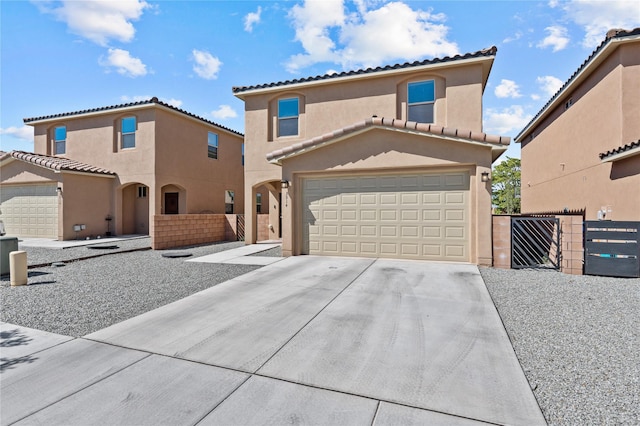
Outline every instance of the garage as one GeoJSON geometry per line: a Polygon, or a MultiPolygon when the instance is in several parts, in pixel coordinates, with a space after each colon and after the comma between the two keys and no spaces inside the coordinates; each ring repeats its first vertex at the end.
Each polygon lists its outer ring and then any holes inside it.
{"type": "Polygon", "coordinates": [[[0,209],[7,235],[26,237],[49,238],[58,239],[58,196],[56,190],[57,186],[54,184],[11,185],[2,186],[0,209]]]}
{"type": "Polygon", "coordinates": [[[470,177],[467,171],[438,172],[427,172],[403,174],[382,174],[342,176],[312,177],[302,179],[301,217],[302,221],[302,254],[380,257],[470,262],[470,177]]]}

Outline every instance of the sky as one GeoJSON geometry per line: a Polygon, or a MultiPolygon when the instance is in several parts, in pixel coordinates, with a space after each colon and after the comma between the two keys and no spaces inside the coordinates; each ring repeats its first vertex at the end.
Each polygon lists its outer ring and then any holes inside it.
{"type": "MultiPolygon", "coordinates": [[[[640,26],[640,2],[624,0],[478,1],[396,1],[372,0],[256,1],[189,1],[117,0],[29,1],[0,0],[0,150],[33,151],[33,128],[24,124],[22,119],[147,100],[153,97],[234,130],[244,132],[244,103],[232,95],[232,86],[245,86],[473,52],[496,45],[498,50],[483,98],[483,131],[514,138],[594,50],[610,28],[632,29],[640,26]]],[[[512,142],[504,157],[520,157],[520,146],[512,142]]]]}

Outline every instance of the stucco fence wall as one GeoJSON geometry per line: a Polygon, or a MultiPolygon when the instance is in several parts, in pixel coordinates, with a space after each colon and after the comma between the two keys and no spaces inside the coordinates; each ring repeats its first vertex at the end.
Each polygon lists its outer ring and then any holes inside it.
{"type": "MultiPolygon", "coordinates": [[[[583,234],[584,224],[584,219],[582,215],[553,215],[547,217],[553,217],[559,219],[560,233],[560,271],[568,274],[583,275],[584,253],[584,238],[583,234]]],[[[511,216],[503,215],[494,215],[492,219],[493,230],[492,233],[493,255],[493,266],[497,268],[511,269],[511,216]]]]}

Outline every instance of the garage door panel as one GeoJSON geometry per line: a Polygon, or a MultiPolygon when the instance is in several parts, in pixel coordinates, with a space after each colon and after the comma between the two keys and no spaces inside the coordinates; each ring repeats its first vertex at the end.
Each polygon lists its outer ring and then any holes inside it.
{"type": "Polygon", "coordinates": [[[1,192],[0,207],[1,215],[7,234],[13,236],[27,237],[58,238],[58,207],[57,184],[53,184],[7,186],[3,186],[1,192]]]}
{"type": "Polygon", "coordinates": [[[302,209],[310,208],[311,201],[309,188],[313,188],[313,206],[319,210],[311,219],[304,214],[303,241],[308,241],[308,247],[303,247],[303,252],[313,254],[374,256],[379,257],[402,257],[422,259],[469,261],[469,174],[462,172],[435,174],[417,174],[336,178],[321,178],[305,179],[303,186],[305,204],[302,209]],[[348,221],[358,221],[358,224],[349,225],[348,221]]]}

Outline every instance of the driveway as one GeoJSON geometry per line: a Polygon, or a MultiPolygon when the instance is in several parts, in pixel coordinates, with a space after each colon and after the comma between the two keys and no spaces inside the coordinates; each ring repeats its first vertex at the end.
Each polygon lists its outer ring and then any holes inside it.
{"type": "Polygon", "coordinates": [[[14,345],[13,352],[2,351],[21,361],[2,373],[2,424],[20,423],[75,424],[363,424],[546,424],[476,266],[463,264],[373,259],[300,256],[290,257],[155,310],[78,339],[25,330],[24,336],[33,336],[33,345],[14,345]]]}

